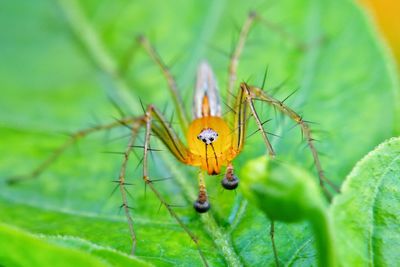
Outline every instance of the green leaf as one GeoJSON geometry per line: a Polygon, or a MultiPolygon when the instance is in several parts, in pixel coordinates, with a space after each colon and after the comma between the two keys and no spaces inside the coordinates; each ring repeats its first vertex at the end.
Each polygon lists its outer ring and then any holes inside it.
{"type": "Polygon", "coordinates": [[[368,265],[379,266],[394,266],[400,262],[399,248],[400,240],[400,234],[398,230],[400,226],[400,187],[399,183],[400,173],[400,138],[393,138],[380,145],[358,162],[343,184],[342,193],[334,199],[332,210],[339,254],[339,258],[344,266],[364,266],[368,265]]]}
{"type": "MultiPolygon", "coordinates": [[[[331,223],[326,207],[326,202],[323,197],[320,189],[309,173],[294,165],[285,164],[275,158],[271,160],[265,156],[250,161],[245,165],[241,175],[242,177],[242,185],[241,189],[251,204],[257,206],[269,218],[274,222],[280,221],[290,223],[302,221],[307,221],[313,230],[313,234],[316,244],[318,266],[326,267],[330,266],[333,267],[337,266],[335,248],[331,223]]],[[[279,259],[276,259],[276,265],[279,265],[279,259]]]]}
{"type": "MultiPolygon", "coordinates": [[[[132,45],[136,33],[146,34],[167,64],[178,58],[171,70],[176,77],[189,115],[197,63],[206,57],[218,76],[221,93],[225,94],[228,59],[220,50],[230,53],[232,40],[237,38],[236,24],[241,25],[251,9],[282,28],[286,35],[259,24],[251,32],[239,65],[238,82],[250,79],[250,83],[261,85],[266,64],[270,66],[266,90],[273,88],[289,77],[288,83],[275,95],[282,100],[298,87],[298,91],[285,102],[309,120],[320,123],[311,125],[314,130],[318,150],[326,154],[321,160],[327,176],[339,184],[358,159],[383,140],[395,134],[397,85],[394,69],[378,37],[361,11],[350,0],[329,0],[277,1],[272,5],[263,1],[164,1],[158,0],[70,1],[30,0],[22,4],[17,1],[5,1],[0,9],[0,81],[1,87],[0,108],[0,179],[11,175],[28,173],[68,138],[58,132],[71,132],[97,124],[113,121],[119,115],[107,98],[111,95],[127,113],[142,114],[138,97],[146,104],[153,103],[161,109],[166,105],[168,118],[173,111],[163,76],[142,50],[132,45]],[[115,75],[114,71],[126,58],[133,46],[132,57],[124,75],[115,75]],[[308,45],[306,50],[297,49],[297,42],[308,45]]],[[[124,215],[118,211],[121,201],[118,191],[111,196],[122,160],[121,156],[102,153],[106,151],[121,152],[126,147],[128,131],[122,127],[111,132],[93,135],[70,149],[38,179],[12,187],[0,183],[0,221],[17,226],[36,235],[59,236],[62,244],[70,244],[86,253],[86,244],[114,249],[127,255],[130,250],[130,239],[124,215]],[[79,241],[63,240],[65,236],[79,241]]],[[[212,204],[212,213],[200,216],[193,211],[192,204],[197,194],[196,169],[179,164],[165,152],[153,153],[150,175],[155,178],[173,178],[153,184],[170,204],[181,206],[173,209],[197,237],[209,264],[214,266],[237,265],[266,266],[274,263],[269,234],[269,222],[262,213],[249,206],[240,193],[221,192],[220,177],[207,177],[206,181],[212,204]]],[[[138,240],[136,258],[160,266],[192,265],[202,266],[196,247],[163,207],[159,210],[159,201],[143,185],[140,168],[136,169],[142,153],[137,149],[138,159],[133,155],[128,169],[130,186],[132,213],[138,240]]],[[[271,137],[274,148],[286,163],[294,162],[315,175],[310,154],[300,143],[300,130],[291,128],[293,123],[274,114],[273,109],[256,105],[263,120],[273,117],[273,122],[266,124],[267,130],[282,137],[271,137]]],[[[314,240],[308,225],[277,223],[276,240],[280,260],[287,265],[308,266],[315,264],[314,240]]],[[[264,153],[265,148],[260,137],[256,135],[247,139],[245,149],[234,163],[238,172],[246,162],[264,153]]],[[[161,143],[153,142],[153,148],[163,148],[161,143]]],[[[257,129],[250,123],[248,134],[257,129]]]]}
{"type": "Polygon", "coordinates": [[[318,186],[309,173],[294,165],[285,164],[278,160],[269,160],[266,155],[262,157],[248,161],[241,172],[242,182],[241,188],[247,199],[265,213],[268,217],[277,221],[292,222],[298,222],[312,217],[315,211],[324,210],[326,204],[318,186]]]}
{"type": "Polygon", "coordinates": [[[140,266],[151,266],[132,257],[128,257],[110,249],[100,248],[89,244],[81,245],[76,245],[80,242],[71,242],[67,245],[65,244],[66,238],[57,237],[52,239],[50,243],[48,238],[42,235],[38,237],[14,227],[4,224],[0,224],[0,237],[2,241],[0,245],[0,263],[4,266],[125,266],[129,265],[140,266]],[[54,242],[55,239],[60,239],[64,242],[54,242]],[[81,246],[81,250],[75,249],[81,246]]]}

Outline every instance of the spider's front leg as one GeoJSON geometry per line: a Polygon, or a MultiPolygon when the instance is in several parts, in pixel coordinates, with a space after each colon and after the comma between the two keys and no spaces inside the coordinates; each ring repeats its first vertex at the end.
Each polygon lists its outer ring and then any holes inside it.
{"type": "Polygon", "coordinates": [[[230,55],[228,70],[227,89],[227,102],[229,105],[233,104],[234,98],[234,91],[235,85],[237,78],[237,72],[240,58],[244,49],[247,40],[252,29],[255,23],[259,23],[266,27],[272,32],[277,34],[281,36],[281,38],[287,41],[293,45],[297,50],[304,51],[309,45],[304,44],[295,37],[290,34],[283,28],[277,24],[270,21],[256,12],[255,11],[251,11],[242,25],[237,42],[230,55]]]}
{"type": "Polygon", "coordinates": [[[194,205],[193,205],[196,211],[200,213],[204,213],[208,211],[210,208],[211,207],[209,202],[208,199],[206,188],[204,180],[204,173],[203,171],[199,171],[198,177],[199,189],[199,193],[198,198],[194,203],[194,205]]]}
{"type": "MultiPolygon", "coordinates": [[[[209,266],[201,249],[197,238],[189,229],[178,216],[173,209],[171,205],[167,203],[167,202],[155,187],[150,177],[148,165],[148,153],[150,150],[150,139],[152,131],[160,139],[176,159],[186,164],[190,160],[189,152],[183,143],[178,137],[175,132],[164,117],[153,105],[149,105],[146,110],[145,117],[145,134],[143,158],[143,179],[145,183],[157,197],[163,206],[165,206],[168,211],[195,244],[204,265],[209,266]]],[[[204,187],[205,196],[207,196],[205,190],[205,184],[204,187]]]]}
{"type": "MultiPolygon", "coordinates": [[[[241,28],[238,41],[230,57],[230,61],[228,69],[227,100],[228,105],[233,105],[234,114],[233,119],[234,130],[233,132],[234,136],[232,146],[235,154],[239,154],[243,147],[245,135],[248,109],[250,109],[252,115],[255,119],[268,150],[269,155],[274,158],[275,152],[267,135],[262,126],[263,124],[259,118],[251,98],[249,98],[249,91],[241,89],[235,98],[233,92],[235,83],[237,79],[237,72],[239,61],[250,32],[256,21],[260,21],[273,31],[280,33],[285,33],[284,30],[274,24],[272,24],[267,20],[255,12],[253,11],[249,13],[247,18],[241,28]]],[[[226,181],[229,181],[233,174],[233,169],[228,166],[226,176],[225,174],[226,181]]]]}
{"type": "Polygon", "coordinates": [[[175,108],[182,131],[186,133],[188,125],[188,120],[187,115],[185,111],[183,102],[181,97],[179,93],[179,89],[176,81],[168,68],[159,55],[155,49],[144,35],[137,36],[137,41],[144,49],[149,56],[153,61],[153,62],[157,64],[161,71],[167,83],[175,108]]]}
{"type": "MultiPolygon", "coordinates": [[[[153,190],[153,186],[149,177],[147,161],[150,139],[150,131],[152,131],[164,144],[177,160],[185,164],[192,165],[200,164],[201,160],[205,166],[211,168],[211,164],[214,164],[219,161],[216,158],[216,162],[212,162],[215,158],[206,158],[203,160],[199,157],[194,155],[188,150],[164,117],[154,106],[150,105],[147,109],[146,114],[146,134],[144,147],[143,168],[143,179],[153,190]]],[[[193,206],[198,213],[203,213],[209,210],[210,206],[208,199],[204,178],[204,173],[200,170],[198,175],[199,191],[198,199],[194,202],[193,206]]],[[[170,212],[173,212],[167,203],[160,199],[163,204],[167,207],[170,212]]],[[[204,144],[207,151],[212,143],[208,144],[204,144]]],[[[193,136],[190,129],[188,136],[193,136]]],[[[189,138],[190,145],[193,140],[189,138]]],[[[213,145],[211,149],[214,149],[213,145]]],[[[170,214],[174,217],[176,216],[170,214]]]]}
{"type": "Polygon", "coordinates": [[[229,163],[226,169],[226,172],[224,177],[221,181],[221,185],[226,189],[229,190],[233,190],[237,188],[239,184],[239,180],[237,176],[234,173],[234,168],[232,164],[230,163],[229,163]]]}
{"type": "Polygon", "coordinates": [[[262,124],[258,118],[257,114],[253,105],[253,100],[259,100],[272,106],[276,108],[280,112],[295,122],[301,129],[302,133],[305,137],[307,144],[314,160],[314,164],[318,174],[319,180],[320,185],[328,197],[330,198],[331,194],[325,185],[329,185],[334,191],[339,192],[339,188],[326,177],[322,168],[318,153],[315,147],[314,143],[315,139],[312,137],[312,133],[310,128],[307,122],[297,113],[292,109],[285,104],[284,102],[277,99],[270,95],[260,88],[246,84],[244,82],[240,84],[240,93],[246,95],[246,101],[250,107],[253,115],[256,120],[259,129],[263,136],[268,147],[270,144],[266,138],[266,134],[262,124]]]}

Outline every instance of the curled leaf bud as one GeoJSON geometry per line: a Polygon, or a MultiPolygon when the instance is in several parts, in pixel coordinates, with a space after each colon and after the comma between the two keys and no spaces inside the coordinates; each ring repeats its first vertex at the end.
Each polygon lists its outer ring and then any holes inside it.
{"type": "Polygon", "coordinates": [[[242,169],[241,175],[242,179],[240,188],[248,200],[266,214],[271,220],[287,222],[297,222],[303,220],[307,220],[311,225],[314,232],[318,254],[319,266],[336,266],[335,254],[333,242],[333,237],[326,203],[318,186],[314,178],[306,171],[297,166],[282,163],[264,156],[257,159],[249,161],[242,169]]]}

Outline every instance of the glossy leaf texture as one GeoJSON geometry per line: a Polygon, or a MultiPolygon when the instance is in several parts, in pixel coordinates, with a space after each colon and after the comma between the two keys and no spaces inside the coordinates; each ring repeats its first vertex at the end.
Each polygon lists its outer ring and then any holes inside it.
{"type": "Polygon", "coordinates": [[[359,161],[347,178],[343,186],[342,194],[335,198],[331,210],[335,228],[339,258],[343,266],[363,266],[367,265],[378,266],[392,266],[398,264],[400,257],[398,252],[400,245],[399,223],[400,219],[400,138],[393,138],[380,145],[359,161]]]}
{"type": "MultiPolygon", "coordinates": [[[[145,104],[154,104],[170,118],[174,110],[165,82],[159,70],[135,43],[136,34],[145,34],[154,45],[176,78],[188,113],[191,114],[192,96],[197,65],[205,57],[213,67],[224,99],[227,79],[228,56],[238,36],[238,30],[250,10],[255,10],[279,28],[258,23],[251,31],[239,64],[238,80],[261,86],[265,68],[270,66],[265,90],[271,90],[288,78],[287,83],[273,95],[283,100],[298,87],[298,91],[284,102],[315,124],[311,124],[326,175],[338,185],[362,156],[383,140],[398,133],[398,86],[393,65],[368,19],[353,2],[348,0],[256,1],[135,1],[121,0],[107,1],[30,0],[22,4],[15,1],[2,1],[0,11],[0,132],[1,222],[27,231],[36,238],[59,251],[59,246],[88,253],[108,264],[114,263],[88,247],[114,250],[127,255],[130,250],[130,239],[124,215],[119,210],[121,200],[118,190],[112,194],[123,158],[119,153],[125,149],[129,131],[123,127],[104,133],[94,134],[70,149],[38,179],[10,187],[3,182],[7,176],[29,172],[69,137],[64,134],[114,120],[120,116],[108,99],[113,98],[127,114],[142,115],[139,99],[145,104]]],[[[165,179],[154,184],[197,237],[209,264],[213,266],[237,265],[264,266],[274,264],[269,233],[269,221],[261,212],[250,206],[240,193],[223,191],[220,184],[221,177],[206,177],[212,209],[208,215],[197,215],[191,206],[197,195],[197,169],[177,163],[159,142],[153,140],[152,148],[164,150],[152,153],[150,160],[150,174],[153,179],[165,179]]],[[[192,265],[203,266],[193,243],[149,190],[145,188],[141,178],[141,167],[136,168],[142,156],[142,150],[135,148],[128,170],[130,204],[138,239],[136,259],[160,266],[192,265]]],[[[291,122],[261,103],[255,103],[262,120],[273,119],[264,125],[268,131],[281,137],[270,136],[277,153],[287,163],[295,162],[317,178],[310,154],[301,138],[300,130],[291,122]]],[[[280,261],[288,266],[309,266],[315,264],[314,240],[309,225],[277,223],[275,231],[280,261]]],[[[249,160],[265,153],[266,149],[260,136],[255,134],[246,139],[244,151],[233,164],[238,171],[249,160]]],[[[249,123],[248,136],[257,129],[253,123],[249,123]]],[[[143,134],[135,144],[143,146],[143,134]]],[[[172,125],[177,131],[179,127],[174,118],[172,125]]],[[[1,244],[7,236],[2,234],[0,238],[1,244]]]]}
{"type": "Polygon", "coordinates": [[[0,235],[2,236],[0,261],[3,266],[97,266],[153,266],[144,262],[128,256],[110,248],[102,248],[83,240],[72,237],[47,237],[43,235],[36,236],[27,233],[19,229],[2,224],[0,224],[0,235]]]}

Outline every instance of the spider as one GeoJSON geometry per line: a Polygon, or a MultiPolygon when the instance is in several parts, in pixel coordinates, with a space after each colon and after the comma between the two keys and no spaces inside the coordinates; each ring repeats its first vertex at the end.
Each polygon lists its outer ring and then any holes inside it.
{"type": "Polygon", "coordinates": [[[142,165],[143,169],[143,180],[195,243],[204,261],[197,239],[177,215],[172,208],[159,193],[153,185],[148,169],[148,156],[150,149],[150,139],[153,134],[162,141],[171,154],[181,163],[199,168],[198,183],[198,196],[193,205],[194,209],[200,213],[207,212],[211,208],[204,180],[204,173],[214,176],[224,172],[221,182],[222,187],[228,190],[235,190],[239,184],[239,178],[236,174],[232,161],[241,153],[245,141],[247,121],[249,116],[253,117],[262,136],[270,156],[274,157],[275,153],[254,105],[254,101],[260,101],[274,107],[283,114],[287,116],[300,126],[313,157],[321,186],[325,191],[325,183],[335,187],[324,175],[308,123],[297,113],[284,103],[286,99],[281,101],[269,94],[260,87],[243,82],[239,85],[238,94],[234,94],[234,89],[238,64],[248,34],[252,26],[257,19],[262,19],[255,13],[250,13],[241,29],[239,39],[230,59],[226,102],[231,111],[228,118],[222,116],[221,104],[215,76],[211,67],[206,60],[199,64],[193,102],[193,117],[190,123],[184,110],[183,104],[174,78],[146,37],[138,36],[137,41],[160,68],[167,81],[172,97],[182,132],[186,134],[186,142],[180,139],[177,134],[163,114],[153,105],[148,105],[144,110],[144,115],[121,118],[114,122],[86,129],[75,133],[48,158],[27,176],[10,178],[9,182],[14,183],[24,179],[37,177],[50,165],[69,147],[82,138],[96,132],[106,130],[124,125],[130,129],[131,133],[129,141],[124,153],[124,157],[119,176],[118,183],[122,199],[122,205],[127,219],[132,241],[132,255],[136,246],[136,236],[133,222],[128,204],[126,187],[126,173],[129,157],[140,129],[145,128],[142,165]]]}

